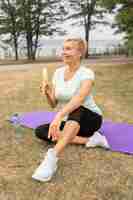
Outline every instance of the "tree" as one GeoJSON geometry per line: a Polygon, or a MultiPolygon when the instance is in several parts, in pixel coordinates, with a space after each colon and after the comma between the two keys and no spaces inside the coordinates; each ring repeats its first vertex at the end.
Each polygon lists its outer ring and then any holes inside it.
{"type": "Polygon", "coordinates": [[[116,12],[116,18],[115,16],[116,21],[113,27],[117,27],[118,28],[116,32],[118,33],[125,32],[126,34],[125,39],[125,43],[126,47],[130,53],[131,54],[133,54],[133,1],[129,0],[103,0],[103,3],[110,12],[116,12]]]}
{"type": "MultiPolygon", "coordinates": [[[[73,24],[77,24],[82,25],[84,26],[85,34],[85,39],[87,43],[87,48],[88,46],[90,30],[94,28],[95,28],[96,24],[109,24],[108,22],[104,20],[104,14],[108,11],[105,8],[100,6],[101,5],[101,1],[99,0],[69,0],[69,5],[71,9],[72,14],[69,14],[66,19],[76,19],[76,22],[73,24]]],[[[88,47],[87,49],[86,58],[88,57],[88,47]]]]}
{"type": "Polygon", "coordinates": [[[62,8],[59,0],[22,0],[24,1],[18,0],[20,9],[22,25],[22,32],[25,38],[26,38],[27,48],[27,55],[29,59],[35,59],[36,53],[38,47],[39,39],[42,35],[48,36],[53,34],[55,32],[59,32],[61,31],[58,26],[57,28],[57,23],[65,12],[64,8],[63,10],[62,8]]]}
{"type": "Polygon", "coordinates": [[[27,58],[35,60],[37,48],[38,48],[39,38],[43,35],[47,36],[51,35],[55,32],[57,32],[62,33],[60,28],[56,25],[61,19],[65,13],[65,10],[60,1],[61,0],[6,0],[1,0],[1,6],[0,27],[0,33],[5,35],[9,33],[10,34],[10,38],[11,42],[13,39],[16,55],[16,59],[18,59],[18,40],[19,38],[23,38],[24,44],[26,41],[27,51],[27,58]]]}
{"type": "Polygon", "coordinates": [[[18,18],[17,13],[16,5],[16,1],[5,0],[1,0],[0,5],[1,10],[0,17],[0,35],[9,34],[9,36],[8,38],[4,38],[4,42],[6,43],[10,43],[12,40],[15,52],[15,59],[18,60],[18,38],[20,34],[18,18]]]}

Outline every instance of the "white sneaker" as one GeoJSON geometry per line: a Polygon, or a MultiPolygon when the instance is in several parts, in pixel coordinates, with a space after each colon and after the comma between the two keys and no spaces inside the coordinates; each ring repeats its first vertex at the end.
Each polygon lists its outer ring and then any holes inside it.
{"type": "Polygon", "coordinates": [[[47,153],[44,160],[42,162],[38,168],[37,168],[32,176],[32,178],[36,180],[45,182],[50,180],[55,172],[56,172],[57,168],[57,163],[58,159],[56,155],[56,153],[53,148],[50,148],[47,153]]]}
{"type": "Polygon", "coordinates": [[[89,138],[87,143],[85,145],[87,148],[92,147],[97,147],[98,146],[108,149],[110,148],[108,143],[106,137],[102,135],[97,131],[93,134],[95,135],[93,135],[89,138]]]}

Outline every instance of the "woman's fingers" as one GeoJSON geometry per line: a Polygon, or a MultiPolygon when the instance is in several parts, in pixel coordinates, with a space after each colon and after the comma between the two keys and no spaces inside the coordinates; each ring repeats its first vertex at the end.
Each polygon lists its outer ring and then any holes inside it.
{"type": "Polygon", "coordinates": [[[54,126],[52,132],[53,130],[52,135],[52,140],[55,141],[56,139],[56,126],[54,126]]]}
{"type": "Polygon", "coordinates": [[[52,125],[51,127],[50,125],[48,136],[48,138],[52,137],[52,141],[56,141],[58,139],[59,135],[58,130],[58,126],[56,125],[52,125]]]}
{"type": "Polygon", "coordinates": [[[48,138],[50,139],[52,136],[52,127],[50,125],[48,133],[48,138]]]}
{"type": "Polygon", "coordinates": [[[52,140],[55,141],[57,140],[57,126],[55,124],[52,128],[52,140]]]}
{"type": "Polygon", "coordinates": [[[40,91],[42,94],[46,94],[49,90],[50,88],[48,83],[43,82],[40,86],[40,91]]]}
{"type": "Polygon", "coordinates": [[[55,129],[53,125],[52,124],[49,128],[48,136],[49,140],[52,136],[52,141],[54,138],[54,129],[55,129]]]}

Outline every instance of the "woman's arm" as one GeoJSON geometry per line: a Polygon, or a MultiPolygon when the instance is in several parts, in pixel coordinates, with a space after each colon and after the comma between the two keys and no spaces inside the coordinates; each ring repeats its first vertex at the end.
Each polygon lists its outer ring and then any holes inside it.
{"type": "Polygon", "coordinates": [[[74,110],[80,106],[81,106],[84,101],[86,97],[87,96],[89,95],[92,87],[93,81],[91,80],[84,80],[82,83],[78,94],[72,97],[72,99],[63,107],[65,108],[63,108],[57,113],[56,118],[61,118],[70,113],[74,110]]]}

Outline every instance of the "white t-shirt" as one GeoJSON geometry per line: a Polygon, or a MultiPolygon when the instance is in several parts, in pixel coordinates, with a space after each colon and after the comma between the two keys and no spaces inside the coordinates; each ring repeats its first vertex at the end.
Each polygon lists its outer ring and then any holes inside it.
{"type": "MultiPolygon", "coordinates": [[[[82,81],[87,79],[95,81],[95,76],[93,71],[90,69],[83,66],[80,66],[71,79],[67,81],[64,81],[64,78],[65,66],[58,68],[55,72],[53,76],[52,82],[54,86],[55,90],[55,96],[58,101],[58,104],[57,109],[61,109],[64,105],[68,103],[74,95],[78,94],[82,81]]],[[[87,96],[86,97],[82,105],[83,106],[101,115],[102,115],[102,113],[100,109],[96,104],[93,98],[93,97],[92,93],[87,96]]],[[[65,118],[66,119],[67,115],[65,118]]]]}

